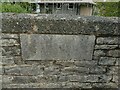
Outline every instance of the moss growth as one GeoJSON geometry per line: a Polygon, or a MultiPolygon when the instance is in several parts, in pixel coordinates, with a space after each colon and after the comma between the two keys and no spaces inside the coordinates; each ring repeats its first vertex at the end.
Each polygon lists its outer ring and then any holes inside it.
{"type": "MultiPolygon", "coordinates": [[[[0,6],[0,12],[11,12],[20,13],[24,13],[31,12],[27,9],[29,8],[25,8],[25,4],[23,7],[20,3],[14,3],[16,4],[12,3],[1,3],[0,6]]],[[[27,6],[26,5],[26,7],[27,7],[27,6]]]]}
{"type": "Polygon", "coordinates": [[[119,12],[118,14],[120,8],[119,7],[119,2],[99,2],[97,3],[98,15],[100,16],[104,16],[108,17],[106,16],[111,17],[111,16],[118,17],[119,16],[119,12]]]}

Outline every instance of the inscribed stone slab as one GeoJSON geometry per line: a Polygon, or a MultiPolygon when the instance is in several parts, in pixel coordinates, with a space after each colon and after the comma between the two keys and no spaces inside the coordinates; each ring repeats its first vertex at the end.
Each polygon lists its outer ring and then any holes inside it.
{"type": "Polygon", "coordinates": [[[91,60],[92,58],[93,50],[94,48],[95,36],[91,35],[64,35],[42,34],[21,34],[20,36],[21,42],[22,54],[22,58],[25,60],[91,60]]]}

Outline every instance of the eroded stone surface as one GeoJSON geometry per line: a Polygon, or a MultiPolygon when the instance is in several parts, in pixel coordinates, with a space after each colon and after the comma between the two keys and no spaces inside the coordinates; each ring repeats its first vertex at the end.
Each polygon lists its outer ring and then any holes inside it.
{"type": "Polygon", "coordinates": [[[40,33],[38,34],[44,33],[48,34],[52,33],[59,34],[93,34],[98,36],[103,35],[110,35],[108,36],[115,35],[120,35],[119,29],[118,27],[119,25],[118,18],[115,19],[102,17],[96,17],[94,16],[86,17],[74,15],[50,15],[28,14],[20,14],[2,13],[2,32],[5,33],[40,33]]]}
{"type": "Polygon", "coordinates": [[[95,36],[91,35],[51,35],[45,34],[47,35],[41,34],[32,34],[28,35],[26,34],[22,34],[20,35],[21,39],[22,56],[23,59],[28,60],[85,60],[83,59],[87,60],[91,60],[92,59],[92,55],[94,47],[95,36]]]}

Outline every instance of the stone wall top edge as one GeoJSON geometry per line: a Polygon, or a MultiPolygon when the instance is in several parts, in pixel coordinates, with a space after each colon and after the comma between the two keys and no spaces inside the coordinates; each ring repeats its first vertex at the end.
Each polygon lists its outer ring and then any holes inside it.
{"type": "Polygon", "coordinates": [[[96,21],[99,22],[97,21],[102,22],[109,22],[107,21],[111,22],[109,21],[113,22],[118,23],[118,17],[109,17],[95,16],[85,16],[75,15],[61,14],[53,14],[55,15],[51,14],[36,14],[22,13],[19,14],[15,13],[2,13],[2,17],[3,19],[6,18],[6,19],[9,18],[7,19],[11,18],[16,19],[27,18],[36,19],[40,19],[55,20],[78,20],[78,21],[82,19],[84,20],[93,21],[94,22],[96,21]]]}
{"type": "Polygon", "coordinates": [[[117,17],[108,18],[104,17],[91,16],[87,16],[67,15],[51,15],[43,14],[45,15],[35,14],[24,14],[6,13],[2,13],[2,32],[5,33],[32,33],[53,34],[51,33],[58,34],[86,34],[103,35],[120,35],[120,33],[118,29],[119,22],[117,17]]]}

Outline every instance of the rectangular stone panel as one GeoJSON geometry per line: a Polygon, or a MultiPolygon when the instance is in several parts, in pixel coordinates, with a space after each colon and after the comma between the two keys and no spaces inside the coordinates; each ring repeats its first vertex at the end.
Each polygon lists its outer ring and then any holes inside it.
{"type": "Polygon", "coordinates": [[[46,34],[21,34],[20,37],[21,41],[22,57],[25,60],[90,60],[92,59],[93,49],[94,49],[95,37],[94,35],[62,35],[46,34]]]}

